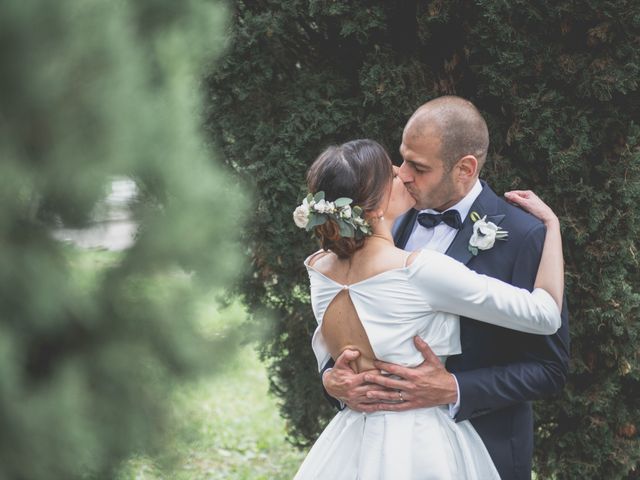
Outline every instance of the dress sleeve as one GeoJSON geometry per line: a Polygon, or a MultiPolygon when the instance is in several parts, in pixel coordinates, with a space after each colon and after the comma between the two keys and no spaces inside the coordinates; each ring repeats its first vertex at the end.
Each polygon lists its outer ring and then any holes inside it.
{"type": "Polygon", "coordinates": [[[412,283],[433,309],[471,318],[506,328],[532,334],[548,335],[556,332],[561,327],[561,318],[559,309],[550,294],[542,289],[536,289],[532,292],[508,284],[494,278],[479,274],[469,269],[465,265],[450,257],[434,251],[423,250],[412,265],[411,274],[412,283]]]}
{"type": "Polygon", "coordinates": [[[312,348],[317,361],[318,371],[322,373],[326,364],[331,360],[331,356],[321,331],[321,325],[318,325],[313,335],[311,345],[312,343],[312,348]]]}

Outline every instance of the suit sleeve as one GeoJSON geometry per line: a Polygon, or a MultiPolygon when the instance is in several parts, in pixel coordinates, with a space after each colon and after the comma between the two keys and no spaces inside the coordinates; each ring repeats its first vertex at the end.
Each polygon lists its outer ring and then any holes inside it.
{"type": "MultiPolygon", "coordinates": [[[[335,398],[330,395],[324,387],[324,385],[322,385],[323,390],[323,394],[330,404],[338,410],[341,410],[345,408],[345,406],[342,402],[335,398]]],[[[333,367],[335,363],[333,359],[329,359],[329,360],[322,368],[320,372],[320,378],[322,384],[322,377],[325,371],[333,367]]]]}
{"type": "MultiPolygon", "coordinates": [[[[515,361],[506,365],[490,367],[455,373],[460,391],[460,409],[456,417],[456,422],[480,416],[517,403],[539,399],[559,392],[565,384],[568,371],[569,354],[568,312],[565,298],[563,304],[560,329],[553,335],[542,336],[536,335],[514,334],[513,351],[519,352],[515,361]]],[[[544,241],[544,227],[540,225],[531,230],[522,243],[513,268],[512,283],[517,286],[530,289],[535,279],[544,241]]]]}
{"type": "MultiPolygon", "coordinates": [[[[326,349],[324,342],[320,334],[320,327],[318,327],[315,332],[312,341],[312,347],[317,360],[320,374],[321,383],[324,372],[332,368],[335,364],[334,360],[331,357],[326,349]]],[[[322,383],[323,393],[324,395],[331,405],[340,410],[344,409],[344,404],[340,401],[329,394],[322,383]]]]}

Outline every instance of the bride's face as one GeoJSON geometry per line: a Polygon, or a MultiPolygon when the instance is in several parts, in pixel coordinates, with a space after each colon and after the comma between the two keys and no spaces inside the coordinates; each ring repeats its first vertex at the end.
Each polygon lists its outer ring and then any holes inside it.
{"type": "Polygon", "coordinates": [[[396,169],[394,167],[394,176],[389,191],[389,199],[387,208],[384,213],[385,218],[394,219],[405,213],[417,203],[405,187],[404,183],[396,173],[396,169]]]}

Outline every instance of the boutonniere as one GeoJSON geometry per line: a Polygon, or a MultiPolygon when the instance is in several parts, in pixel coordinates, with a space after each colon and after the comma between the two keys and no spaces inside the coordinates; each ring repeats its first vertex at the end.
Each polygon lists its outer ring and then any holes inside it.
{"type": "Polygon", "coordinates": [[[492,248],[496,240],[506,241],[508,237],[508,232],[502,229],[492,222],[486,222],[487,215],[481,218],[478,213],[474,211],[470,215],[471,220],[474,221],[473,229],[473,233],[469,241],[468,249],[474,256],[478,256],[479,250],[487,250],[492,248]]]}

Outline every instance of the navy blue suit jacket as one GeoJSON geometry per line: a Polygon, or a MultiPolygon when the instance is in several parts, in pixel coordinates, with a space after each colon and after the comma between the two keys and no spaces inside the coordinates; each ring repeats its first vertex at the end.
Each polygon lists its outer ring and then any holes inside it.
{"type": "MultiPolygon", "coordinates": [[[[460,390],[461,407],[455,421],[470,420],[484,442],[503,480],[522,480],[531,478],[533,443],[533,418],[531,401],[556,393],[564,386],[568,369],[569,351],[568,314],[565,300],[562,315],[562,325],[556,334],[549,336],[531,335],[510,330],[467,318],[461,318],[461,335],[462,353],[449,358],[446,365],[448,370],[456,375],[460,390]]],[[[483,190],[470,210],[498,225],[509,233],[508,241],[496,241],[494,247],[473,256],[467,247],[473,230],[473,222],[469,215],[446,253],[479,273],[494,277],[516,286],[532,290],[544,242],[545,228],[539,220],[500,198],[483,182],[483,190]]],[[[395,237],[396,246],[404,248],[414,225],[417,211],[413,210],[397,221],[395,237]]]]}

